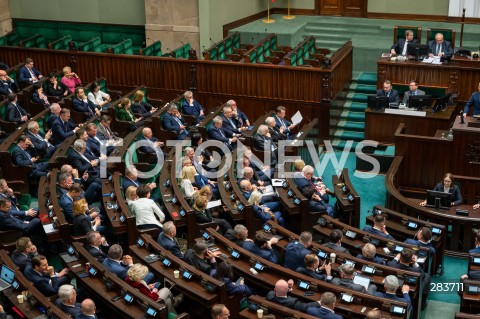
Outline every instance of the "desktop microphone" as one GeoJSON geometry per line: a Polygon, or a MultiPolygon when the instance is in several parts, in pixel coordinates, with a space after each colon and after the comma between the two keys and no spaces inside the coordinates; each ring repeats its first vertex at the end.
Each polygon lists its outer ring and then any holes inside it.
{"type": "Polygon", "coordinates": [[[464,112],[462,111],[460,111],[460,124],[465,124],[464,119],[464,112]]]}

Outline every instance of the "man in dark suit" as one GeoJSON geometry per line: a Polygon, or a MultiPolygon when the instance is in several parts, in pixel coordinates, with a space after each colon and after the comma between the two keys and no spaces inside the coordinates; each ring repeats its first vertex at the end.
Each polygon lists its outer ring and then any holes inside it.
{"type": "Polygon", "coordinates": [[[19,267],[22,272],[23,272],[26,266],[31,263],[31,258],[35,257],[38,253],[35,245],[33,245],[29,237],[19,237],[16,242],[16,248],[13,252],[11,256],[12,261],[19,267]]]}
{"type": "Polygon", "coordinates": [[[22,231],[25,236],[30,236],[34,235],[45,236],[41,221],[37,218],[35,218],[30,221],[23,221],[11,215],[10,211],[12,206],[11,201],[5,198],[0,198],[0,230],[14,230],[14,229],[22,231]]]}
{"type": "Polygon", "coordinates": [[[382,97],[383,96],[387,96],[389,99],[389,103],[394,103],[398,104],[400,99],[399,100],[399,96],[398,91],[392,88],[392,85],[390,80],[385,80],[384,84],[383,85],[383,91],[382,89],[378,90],[376,96],[382,97]]]}
{"type": "Polygon", "coordinates": [[[43,76],[40,71],[37,70],[34,66],[34,64],[33,59],[29,58],[28,57],[25,61],[25,65],[19,70],[19,83],[24,87],[39,81],[43,76]]]}
{"type": "Polygon", "coordinates": [[[363,246],[362,251],[362,253],[357,255],[356,258],[383,265],[385,265],[385,261],[382,258],[374,256],[376,255],[376,248],[373,244],[369,243],[367,243],[363,246]]]}
{"type": "Polygon", "coordinates": [[[333,229],[330,234],[329,236],[330,238],[330,242],[323,245],[329,248],[330,248],[348,255],[351,255],[347,248],[341,246],[341,241],[343,237],[343,232],[339,229],[333,229]]]}
{"type": "Polygon", "coordinates": [[[49,266],[46,257],[41,255],[32,258],[31,264],[27,265],[24,272],[25,277],[34,284],[37,289],[44,295],[48,297],[52,296],[57,294],[60,286],[64,284],[68,284],[70,282],[70,278],[68,276],[68,268],[65,268],[57,274],[54,269],[53,266],[49,266]]]}
{"type": "Polygon", "coordinates": [[[66,313],[73,317],[81,313],[81,305],[77,301],[77,294],[74,286],[67,284],[60,286],[58,290],[58,294],[59,298],[55,302],[56,306],[65,313],[66,313]]]}
{"type": "Polygon", "coordinates": [[[214,258],[220,254],[220,252],[209,252],[207,244],[203,241],[197,241],[194,245],[193,249],[189,249],[185,252],[184,259],[185,261],[204,273],[208,275],[212,275],[217,266],[216,258],[214,258]]]}
{"type": "Polygon", "coordinates": [[[16,123],[19,126],[28,121],[29,116],[26,110],[18,103],[18,99],[16,94],[11,92],[8,96],[9,103],[7,107],[7,121],[16,123]]]}
{"type": "Polygon", "coordinates": [[[75,199],[80,196],[80,195],[82,191],[81,186],[78,184],[74,184],[72,185],[71,185],[67,193],[62,194],[59,201],[59,204],[63,211],[63,213],[67,222],[73,224],[74,215],[73,214],[73,204],[75,199]]]}
{"type": "Polygon", "coordinates": [[[301,233],[298,241],[293,241],[288,244],[285,249],[285,256],[284,267],[294,270],[304,265],[304,259],[306,255],[312,252],[308,249],[312,244],[312,235],[309,231],[305,231],[301,233]]]}
{"type": "Polygon", "coordinates": [[[56,146],[62,143],[66,139],[71,136],[75,134],[78,129],[84,125],[80,123],[77,127],[75,124],[70,118],[70,110],[66,108],[62,108],[59,114],[59,118],[54,121],[51,128],[52,132],[51,143],[56,146]]]}
{"type": "Polygon", "coordinates": [[[244,242],[247,241],[252,241],[251,239],[247,238],[248,236],[248,230],[245,226],[241,224],[237,224],[234,228],[227,231],[224,235],[225,237],[237,245],[241,247],[242,247],[244,242]]]}
{"type": "Polygon", "coordinates": [[[163,228],[162,233],[158,236],[157,241],[162,247],[168,250],[174,255],[179,258],[182,259],[184,258],[184,254],[181,252],[177,241],[175,237],[176,235],[176,228],[173,222],[172,221],[168,221],[163,224],[163,228]]]}
{"type": "Polygon", "coordinates": [[[100,121],[97,127],[97,135],[100,139],[105,140],[119,140],[119,139],[111,129],[110,126],[112,119],[111,117],[107,115],[103,115],[102,117],[101,115],[100,121]]]}
{"type": "Polygon", "coordinates": [[[430,285],[431,279],[430,274],[424,272],[422,268],[418,265],[417,260],[417,256],[413,254],[412,250],[408,248],[404,248],[392,261],[387,262],[387,266],[399,269],[420,273],[421,275],[420,280],[420,284],[422,292],[422,304],[421,306],[422,310],[426,308],[428,295],[430,291],[430,285]]]}
{"type": "MultiPolygon", "coordinates": [[[[133,265],[133,260],[131,256],[127,255],[123,255],[123,250],[121,246],[117,244],[113,244],[109,249],[108,254],[108,258],[105,258],[102,262],[106,269],[115,274],[124,281],[127,276],[127,273],[129,268],[133,265]]],[[[149,272],[143,280],[148,284],[152,283],[155,279],[153,273],[149,272]]]]}
{"type": "Polygon", "coordinates": [[[394,55],[399,55],[406,56],[408,53],[408,46],[409,44],[414,45],[418,43],[417,39],[414,38],[414,34],[412,30],[406,30],[405,33],[405,38],[402,38],[398,39],[397,43],[392,46],[391,49],[391,54],[394,55]]]}
{"type": "Polygon", "coordinates": [[[87,147],[86,142],[78,138],[74,143],[73,148],[68,155],[68,162],[73,168],[77,169],[80,175],[83,175],[86,170],[89,175],[89,181],[95,181],[101,184],[100,175],[100,159],[93,159],[91,160],[84,154],[87,147]]]}
{"type": "Polygon", "coordinates": [[[384,215],[380,213],[380,214],[375,215],[374,220],[374,225],[373,227],[369,225],[364,226],[363,231],[388,239],[392,240],[396,239],[387,232],[386,227],[386,219],[384,215]]]}
{"type": "Polygon", "coordinates": [[[305,303],[294,297],[288,296],[288,293],[293,285],[293,280],[289,280],[290,283],[282,279],[276,282],[274,290],[267,293],[266,299],[281,305],[301,312],[306,313],[308,308],[317,308],[321,307],[320,302],[311,302],[305,303]]]}
{"type": "MultiPolygon", "coordinates": [[[[143,184],[138,179],[138,173],[135,167],[136,166],[130,166],[125,168],[125,175],[122,180],[122,187],[125,191],[130,186],[138,187],[143,184]]],[[[145,184],[149,186],[151,190],[152,190],[157,187],[155,182],[145,184]]]]}
{"type": "Polygon", "coordinates": [[[473,93],[472,94],[469,100],[466,104],[464,108],[463,114],[464,118],[468,113],[469,111],[471,106],[473,105],[473,115],[480,115],[480,82],[478,85],[478,91],[473,93]]]}
{"type": "Polygon", "coordinates": [[[191,115],[196,117],[196,123],[199,123],[205,118],[204,111],[203,107],[193,98],[193,93],[190,91],[186,91],[184,94],[184,101],[182,105],[182,112],[187,115],[191,115]]]}
{"type": "Polygon", "coordinates": [[[335,211],[332,205],[329,204],[329,197],[326,186],[314,176],[314,169],[311,165],[307,165],[303,167],[301,174],[298,174],[298,176],[294,177],[294,181],[300,191],[309,198],[309,205],[313,211],[326,211],[328,215],[334,218],[338,218],[338,214],[335,211]],[[314,192],[311,196],[311,190],[308,188],[312,188],[314,192]]]}
{"type": "Polygon", "coordinates": [[[276,244],[279,238],[273,237],[269,240],[265,234],[261,233],[256,233],[253,242],[249,241],[244,241],[242,248],[243,248],[250,252],[271,262],[278,264],[279,261],[273,249],[272,250],[272,245],[276,244]]]}
{"type": "Polygon", "coordinates": [[[162,120],[162,124],[164,129],[169,131],[173,131],[177,133],[177,140],[181,140],[190,135],[186,129],[186,124],[184,120],[181,116],[176,105],[172,102],[167,108],[167,113],[163,116],[162,120]]]}
{"type": "Polygon", "coordinates": [[[61,111],[61,108],[59,104],[57,103],[52,103],[50,106],[50,111],[48,115],[47,116],[48,119],[47,120],[45,129],[50,129],[51,131],[54,121],[58,119],[61,111]]]}
{"type": "Polygon", "coordinates": [[[227,136],[228,137],[239,137],[246,129],[246,127],[241,127],[237,121],[233,116],[233,114],[232,109],[228,106],[224,106],[226,107],[223,107],[222,121],[222,125],[223,129],[227,136]]]}
{"type": "Polygon", "coordinates": [[[81,313],[76,315],[74,319],[98,319],[97,315],[96,314],[96,308],[94,303],[93,300],[89,299],[85,299],[81,304],[81,313]]]}
{"type": "Polygon", "coordinates": [[[396,292],[399,286],[399,282],[397,277],[393,275],[388,275],[390,276],[385,277],[384,283],[385,293],[377,292],[376,291],[375,296],[381,297],[383,298],[392,299],[396,301],[406,302],[408,306],[410,313],[413,311],[409,294],[410,287],[404,283],[401,290],[404,297],[397,297],[396,292]]]}
{"type": "Polygon", "coordinates": [[[354,283],[353,280],[355,268],[351,265],[346,264],[342,264],[338,269],[340,274],[340,278],[332,278],[332,284],[339,286],[345,287],[359,292],[366,293],[373,295],[376,292],[377,288],[375,284],[370,284],[367,290],[364,286],[354,283]]]}
{"type": "Polygon", "coordinates": [[[404,104],[408,104],[409,98],[410,96],[415,95],[425,95],[425,92],[421,90],[418,89],[418,82],[415,80],[413,80],[409,82],[409,91],[405,92],[404,96],[403,101],[404,104]]]}
{"type": "Polygon", "coordinates": [[[49,174],[48,167],[48,162],[37,163],[39,157],[33,156],[27,151],[27,148],[33,145],[29,138],[25,135],[21,135],[18,140],[16,146],[12,152],[12,160],[14,165],[19,166],[32,166],[32,173],[29,175],[35,177],[46,176],[49,174]]]}
{"type": "Polygon", "coordinates": [[[75,90],[75,96],[72,100],[72,109],[75,111],[85,113],[87,118],[88,119],[96,115],[100,115],[100,111],[97,107],[93,102],[89,100],[85,94],[83,87],[76,87],[75,90]]]}
{"type": "Polygon", "coordinates": [[[453,56],[453,49],[450,42],[445,40],[444,41],[444,37],[442,33],[437,33],[434,40],[430,40],[428,43],[429,47],[429,56],[432,57],[437,56],[441,58],[442,57],[448,58],[453,56]]]}
{"type": "Polygon", "coordinates": [[[13,79],[9,77],[6,71],[2,70],[0,70],[0,95],[4,95],[6,96],[11,93],[14,93],[18,91],[18,87],[16,83],[13,79]]]}
{"type": "Polygon", "coordinates": [[[145,142],[150,146],[140,146],[139,150],[145,153],[151,154],[155,154],[159,151],[161,155],[161,147],[165,144],[162,142],[160,142],[158,138],[153,136],[152,130],[150,128],[146,127],[142,129],[142,135],[139,141],[145,142]]]}
{"type": "Polygon", "coordinates": [[[289,121],[285,119],[286,112],[286,108],[283,106],[278,106],[275,111],[275,115],[274,117],[276,124],[276,125],[279,130],[282,126],[283,128],[283,134],[286,134],[288,139],[293,139],[294,135],[292,131],[295,127],[296,126],[289,121]]]}
{"type": "Polygon", "coordinates": [[[34,121],[30,121],[27,126],[27,130],[26,135],[32,143],[36,151],[40,156],[50,158],[56,149],[56,147],[51,144],[49,140],[52,135],[52,131],[50,130],[44,135],[40,130],[38,122],[34,121]]]}
{"type": "Polygon", "coordinates": [[[87,246],[85,247],[88,252],[96,259],[100,262],[101,262],[105,261],[103,260],[108,257],[107,253],[104,251],[108,251],[108,244],[104,237],[101,236],[99,232],[95,231],[90,231],[92,232],[87,233],[86,238],[87,246]]]}
{"type": "Polygon", "coordinates": [[[284,132],[284,127],[277,128],[275,120],[273,117],[267,117],[265,120],[265,124],[268,126],[269,132],[273,142],[277,143],[280,140],[286,140],[287,138],[286,134],[282,133],[284,132]]]}
{"type": "Polygon", "coordinates": [[[257,130],[256,134],[253,135],[254,146],[256,149],[267,153],[270,153],[271,163],[272,166],[276,165],[277,161],[277,153],[278,149],[276,143],[273,141],[268,128],[266,125],[260,125],[257,130]]]}
{"type": "Polygon", "coordinates": [[[331,264],[324,261],[322,266],[320,266],[320,262],[319,257],[315,254],[307,254],[304,258],[304,266],[299,266],[301,267],[296,268],[296,272],[317,279],[330,282],[332,280],[331,271],[331,264]]]}
{"type": "Polygon", "coordinates": [[[430,228],[424,226],[418,231],[416,235],[415,234],[416,239],[406,238],[405,243],[418,246],[419,247],[425,247],[429,249],[430,256],[433,256],[435,253],[435,249],[430,242],[432,237],[432,232],[430,228]]]}
{"type": "Polygon", "coordinates": [[[237,137],[231,136],[229,137],[223,127],[222,120],[221,116],[217,116],[212,120],[212,124],[208,130],[208,135],[209,139],[215,140],[219,141],[227,146],[229,150],[232,150],[236,148],[237,143],[237,137]]]}
{"type": "Polygon", "coordinates": [[[87,143],[87,148],[89,148],[92,152],[96,158],[100,158],[104,154],[108,155],[114,150],[117,143],[112,139],[104,139],[99,136],[98,131],[98,126],[94,123],[90,123],[84,128],[88,136],[86,143],[87,143]]]}
{"type": "Polygon", "coordinates": [[[64,194],[68,192],[70,187],[75,183],[82,185],[82,188],[85,190],[82,195],[84,196],[90,206],[93,203],[101,200],[101,185],[96,182],[88,182],[88,173],[85,173],[80,177],[77,170],[70,165],[65,164],[60,168],[60,173],[58,177],[58,183],[61,194],[64,194]]]}
{"type": "Polygon", "coordinates": [[[336,300],[336,298],[334,294],[330,292],[326,292],[322,294],[320,302],[321,306],[319,307],[311,307],[307,309],[307,313],[316,317],[324,319],[343,319],[342,315],[335,314],[334,311],[336,300]]]}

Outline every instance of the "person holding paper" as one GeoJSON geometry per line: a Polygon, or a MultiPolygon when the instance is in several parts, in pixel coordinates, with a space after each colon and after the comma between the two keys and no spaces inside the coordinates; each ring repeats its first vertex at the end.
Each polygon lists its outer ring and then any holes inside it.
{"type": "Polygon", "coordinates": [[[436,56],[441,57],[445,57],[447,58],[452,56],[453,54],[453,49],[450,42],[445,40],[444,41],[444,37],[442,33],[437,33],[434,40],[430,40],[428,44],[429,46],[429,57],[433,57],[436,56]]]}
{"type": "Polygon", "coordinates": [[[274,118],[275,120],[277,129],[281,129],[283,126],[283,133],[287,135],[287,139],[292,139],[293,135],[292,131],[293,129],[296,125],[292,123],[285,119],[286,109],[284,106],[278,106],[276,109],[274,118]]]}

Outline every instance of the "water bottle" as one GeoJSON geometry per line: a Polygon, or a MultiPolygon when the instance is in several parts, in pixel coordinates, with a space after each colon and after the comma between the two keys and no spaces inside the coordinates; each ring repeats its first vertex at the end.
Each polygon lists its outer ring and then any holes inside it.
{"type": "Polygon", "coordinates": [[[447,135],[447,139],[451,141],[452,139],[453,141],[453,129],[451,128],[448,133],[447,135]]]}

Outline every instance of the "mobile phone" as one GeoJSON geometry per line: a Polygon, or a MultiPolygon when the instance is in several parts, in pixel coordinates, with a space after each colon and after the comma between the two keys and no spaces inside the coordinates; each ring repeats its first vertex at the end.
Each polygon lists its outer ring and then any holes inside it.
{"type": "Polygon", "coordinates": [[[158,289],[161,285],[161,283],[160,282],[156,282],[154,286],[155,289],[158,289]]]}

